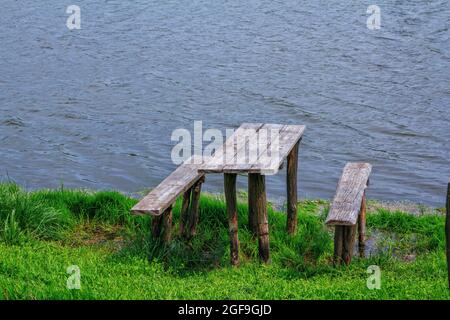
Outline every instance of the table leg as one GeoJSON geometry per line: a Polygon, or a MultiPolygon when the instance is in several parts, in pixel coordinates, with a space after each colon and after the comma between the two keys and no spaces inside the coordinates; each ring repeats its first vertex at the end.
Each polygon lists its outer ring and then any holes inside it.
{"type": "Polygon", "coordinates": [[[287,232],[292,235],[296,232],[297,224],[297,204],[298,200],[297,189],[297,176],[298,162],[298,158],[299,140],[294,147],[287,157],[287,173],[286,177],[287,189],[287,232]]]}
{"type": "Polygon", "coordinates": [[[255,179],[253,176],[254,174],[249,172],[248,177],[248,223],[250,232],[254,235],[257,235],[258,231],[258,215],[256,210],[255,199],[255,193],[256,195],[255,187],[256,189],[255,179]]]}
{"type": "Polygon", "coordinates": [[[236,192],[236,174],[226,173],[224,175],[224,189],[226,201],[226,205],[229,224],[230,250],[230,257],[232,265],[239,265],[239,251],[238,228],[237,203],[236,192]]]}
{"type": "Polygon", "coordinates": [[[253,202],[248,204],[253,208],[257,215],[258,223],[258,232],[259,254],[260,257],[263,262],[269,262],[270,256],[269,235],[269,231],[267,210],[267,206],[265,184],[265,177],[260,174],[250,174],[249,178],[251,181],[253,194],[251,198],[253,202]]]}

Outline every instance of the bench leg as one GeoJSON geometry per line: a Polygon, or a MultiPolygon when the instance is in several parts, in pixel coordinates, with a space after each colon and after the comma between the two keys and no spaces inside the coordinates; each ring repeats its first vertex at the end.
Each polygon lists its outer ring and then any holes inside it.
{"type": "Polygon", "coordinates": [[[152,235],[154,239],[161,238],[162,242],[166,244],[170,243],[172,234],[172,206],[168,207],[161,215],[157,216],[153,216],[152,221],[152,235]]]}
{"type": "Polygon", "coordinates": [[[344,263],[347,265],[350,264],[352,258],[354,245],[355,241],[356,231],[356,226],[345,226],[335,225],[334,252],[334,264],[337,265],[344,263]]]}
{"type": "Polygon", "coordinates": [[[258,231],[258,215],[254,203],[255,205],[255,196],[256,192],[255,188],[258,186],[254,183],[256,178],[252,178],[254,174],[250,173],[248,175],[248,226],[251,233],[255,236],[257,235],[258,231]]]}
{"type": "Polygon", "coordinates": [[[253,207],[257,215],[258,223],[258,233],[259,255],[261,260],[266,263],[270,260],[269,230],[268,222],[267,207],[265,184],[265,177],[260,174],[251,174],[250,178],[254,187],[253,190],[252,203],[249,204],[249,206],[253,207]]]}
{"type": "Polygon", "coordinates": [[[189,239],[196,235],[197,231],[197,227],[199,219],[199,212],[200,198],[202,185],[204,181],[204,177],[203,177],[197,181],[192,188],[192,197],[189,211],[188,226],[187,231],[186,229],[187,234],[186,235],[189,239]]]}
{"type": "Polygon", "coordinates": [[[183,195],[182,205],[180,213],[180,233],[183,237],[184,236],[186,235],[186,231],[188,220],[189,214],[189,210],[191,198],[192,188],[189,188],[183,195]]]}
{"type": "Polygon", "coordinates": [[[287,232],[292,235],[296,232],[297,224],[297,203],[298,199],[297,188],[298,154],[299,145],[300,141],[299,140],[294,147],[287,157],[287,173],[286,177],[287,189],[287,232]]]}
{"type": "Polygon", "coordinates": [[[361,258],[365,257],[365,243],[366,223],[366,198],[365,193],[363,194],[361,206],[360,213],[358,217],[358,242],[359,254],[361,258]]]}
{"type": "Polygon", "coordinates": [[[152,228],[151,232],[152,236],[154,239],[158,239],[160,237],[162,228],[162,215],[157,215],[159,216],[152,216],[152,228]]]}
{"type": "Polygon", "coordinates": [[[352,258],[355,241],[356,231],[356,225],[352,226],[344,226],[343,243],[342,261],[347,265],[349,265],[351,261],[352,258]]]}
{"type": "Polygon", "coordinates": [[[163,243],[168,244],[171,242],[172,232],[172,217],[173,219],[172,210],[172,206],[171,206],[162,214],[163,226],[162,235],[162,239],[163,243]]]}
{"type": "Polygon", "coordinates": [[[344,228],[344,226],[337,225],[335,226],[334,245],[334,264],[339,266],[342,262],[343,242],[344,228]]]}
{"type": "Polygon", "coordinates": [[[236,194],[236,174],[224,173],[224,190],[226,201],[226,206],[229,223],[230,250],[231,264],[235,266],[239,264],[239,251],[238,228],[237,201],[236,194]]]}

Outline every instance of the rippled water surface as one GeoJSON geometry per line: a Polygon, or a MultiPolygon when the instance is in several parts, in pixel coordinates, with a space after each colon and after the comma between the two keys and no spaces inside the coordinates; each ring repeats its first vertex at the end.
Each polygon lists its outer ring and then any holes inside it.
{"type": "MultiPolygon", "coordinates": [[[[177,128],[193,129],[193,120],[202,120],[205,128],[237,127],[242,122],[262,122],[303,124],[307,126],[300,153],[299,187],[301,197],[332,198],[341,169],[347,161],[369,161],[374,165],[369,196],[378,199],[410,200],[438,206],[443,206],[446,185],[450,180],[450,2],[442,0],[430,1],[417,0],[377,1],[381,9],[382,30],[368,30],[366,25],[368,1],[226,1],[222,0],[132,1],[21,1],[3,0],[0,21],[0,177],[10,178],[29,188],[65,186],[98,189],[115,189],[131,192],[154,186],[175,168],[170,159],[172,131],[177,128]],[[82,29],[69,31],[66,26],[66,8],[70,3],[81,6],[82,29]]],[[[285,171],[268,179],[268,196],[273,199],[285,197],[285,171]]],[[[222,177],[212,175],[207,178],[206,188],[212,191],[222,191],[222,177]]],[[[241,177],[239,187],[245,187],[246,179],[241,177]]]]}

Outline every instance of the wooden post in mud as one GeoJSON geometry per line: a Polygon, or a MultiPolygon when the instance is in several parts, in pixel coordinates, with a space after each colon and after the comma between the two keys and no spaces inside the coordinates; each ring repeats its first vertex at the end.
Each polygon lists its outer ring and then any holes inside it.
{"type": "Polygon", "coordinates": [[[450,184],[449,182],[447,191],[446,208],[446,222],[445,226],[446,238],[446,249],[448,278],[448,285],[450,290],[450,184]]]}
{"type": "Polygon", "coordinates": [[[186,237],[190,239],[191,238],[196,235],[199,218],[199,210],[201,190],[202,185],[205,179],[206,178],[202,177],[196,182],[192,188],[192,197],[190,206],[188,219],[187,226],[185,231],[186,233],[186,237]]]}
{"type": "Polygon", "coordinates": [[[360,212],[358,218],[358,244],[359,254],[362,259],[365,255],[365,243],[366,223],[366,198],[365,191],[362,199],[360,212]]]}
{"type": "Polygon", "coordinates": [[[252,190],[253,194],[251,200],[252,198],[252,202],[248,205],[254,208],[258,221],[258,236],[259,254],[260,258],[263,262],[268,263],[270,259],[269,235],[269,231],[267,209],[267,204],[265,186],[265,176],[258,173],[253,174],[249,174],[249,178],[253,187],[252,190]]]}
{"type": "Polygon", "coordinates": [[[237,266],[239,263],[239,251],[238,228],[237,201],[236,194],[236,174],[230,173],[224,173],[224,190],[226,201],[226,207],[229,224],[230,250],[230,261],[233,266],[237,266]]]}
{"type": "Polygon", "coordinates": [[[297,224],[297,179],[298,159],[299,141],[295,145],[291,152],[289,154],[287,158],[287,173],[286,177],[287,191],[287,232],[292,235],[296,232],[297,224]]]}

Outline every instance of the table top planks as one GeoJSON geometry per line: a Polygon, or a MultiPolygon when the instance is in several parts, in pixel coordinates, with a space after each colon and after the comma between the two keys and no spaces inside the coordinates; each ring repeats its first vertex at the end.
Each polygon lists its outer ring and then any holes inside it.
{"type": "Polygon", "coordinates": [[[206,159],[198,167],[199,172],[206,173],[258,173],[268,175],[276,173],[281,165],[295,145],[302,137],[306,126],[300,125],[264,124],[260,123],[245,123],[240,126],[210,158],[206,159]]]}

